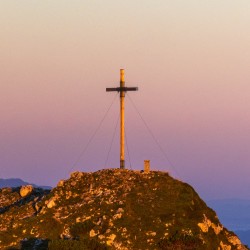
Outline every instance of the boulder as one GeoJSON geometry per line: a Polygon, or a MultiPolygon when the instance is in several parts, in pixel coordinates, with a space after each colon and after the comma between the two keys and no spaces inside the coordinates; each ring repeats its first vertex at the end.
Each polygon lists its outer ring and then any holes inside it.
{"type": "Polygon", "coordinates": [[[34,189],[32,185],[25,185],[27,186],[22,186],[20,190],[20,193],[21,197],[25,197],[32,193],[33,189],[34,189]]]}
{"type": "Polygon", "coordinates": [[[64,184],[64,180],[60,180],[57,185],[59,187],[63,186],[64,184]]]}
{"type": "Polygon", "coordinates": [[[82,177],[84,174],[84,173],[77,171],[76,172],[72,172],[70,176],[70,178],[74,178],[78,179],[82,177]]]}

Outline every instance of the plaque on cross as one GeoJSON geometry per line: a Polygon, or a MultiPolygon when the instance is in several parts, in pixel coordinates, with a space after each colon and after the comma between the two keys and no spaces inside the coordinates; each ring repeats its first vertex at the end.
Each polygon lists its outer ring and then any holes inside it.
{"type": "Polygon", "coordinates": [[[125,128],[124,124],[125,124],[124,120],[125,116],[125,105],[124,101],[125,97],[125,93],[128,91],[137,91],[138,89],[138,87],[126,87],[125,84],[124,69],[120,69],[120,87],[112,88],[106,88],[106,91],[109,92],[114,92],[112,91],[120,92],[120,168],[123,169],[125,168],[125,128]]]}

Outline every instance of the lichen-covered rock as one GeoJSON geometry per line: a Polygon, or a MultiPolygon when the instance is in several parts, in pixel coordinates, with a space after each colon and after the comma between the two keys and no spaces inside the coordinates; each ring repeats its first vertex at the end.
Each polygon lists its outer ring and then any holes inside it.
{"type": "Polygon", "coordinates": [[[106,238],[108,239],[106,243],[107,243],[108,246],[114,245],[113,244],[116,237],[116,235],[115,234],[111,234],[111,235],[106,238]]]}
{"type": "Polygon", "coordinates": [[[97,233],[99,232],[94,232],[96,231],[92,229],[89,234],[90,237],[94,237],[99,234],[97,233]]]}
{"type": "Polygon", "coordinates": [[[223,226],[218,223],[218,225],[217,226],[208,219],[204,213],[204,218],[203,222],[199,223],[198,224],[198,225],[202,231],[202,232],[207,233],[210,227],[214,230],[215,234],[217,235],[223,230],[223,226]]]}

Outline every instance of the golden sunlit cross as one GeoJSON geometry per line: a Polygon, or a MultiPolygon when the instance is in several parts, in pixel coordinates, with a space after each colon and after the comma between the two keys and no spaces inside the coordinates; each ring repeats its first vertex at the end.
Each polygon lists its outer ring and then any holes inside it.
{"type": "Polygon", "coordinates": [[[114,88],[106,88],[106,91],[109,92],[115,91],[120,92],[120,168],[123,169],[125,168],[125,124],[124,120],[125,106],[124,100],[125,98],[125,93],[128,91],[137,91],[138,89],[138,87],[127,87],[125,86],[124,69],[120,69],[120,87],[114,88]]]}

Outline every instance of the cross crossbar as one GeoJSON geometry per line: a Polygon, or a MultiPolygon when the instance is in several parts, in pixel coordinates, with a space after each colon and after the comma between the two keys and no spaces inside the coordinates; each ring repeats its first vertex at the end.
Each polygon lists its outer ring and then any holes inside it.
{"type": "Polygon", "coordinates": [[[114,88],[106,88],[106,92],[110,92],[115,91],[119,92],[123,91],[127,92],[128,91],[137,91],[138,89],[138,87],[118,87],[114,88]]]}

